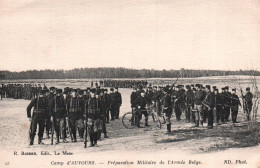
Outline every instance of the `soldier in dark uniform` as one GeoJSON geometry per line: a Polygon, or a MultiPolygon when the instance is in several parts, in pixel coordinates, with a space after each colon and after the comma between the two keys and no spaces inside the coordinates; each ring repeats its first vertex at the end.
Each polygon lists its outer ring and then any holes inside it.
{"type": "Polygon", "coordinates": [[[253,104],[252,99],[253,99],[253,95],[250,91],[250,89],[248,86],[246,89],[246,93],[244,97],[243,95],[243,97],[245,104],[245,111],[247,116],[247,120],[250,121],[250,117],[252,109],[253,104]]]}
{"type": "Polygon", "coordinates": [[[186,105],[185,103],[186,108],[185,113],[186,111],[185,117],[186,115],[186,122],[190,122],[190,120],[192,113],[191,111],[194,107],[194,95],[193,91],[192,91],[190,86],[188,84],[186,87],[187,90],[185,94],[186,94],[185,97],[185,101],[186,105]]]}
{"type": "Polygon", "coordinates": [[[208,129],[213,129],[213,125],[214,117],[213,113],[214,105],[214,96],[210,89],[211,88],[210,85],[206,85],[206,95],[204,100],[203,103],[205,105],[208,116],[208,129]]]}
{"type": "Polygon", "coordinates": [[[82,97],[80,98],[77,96],[76,95],[77,90],[73,89],[71,92],[71,96],[67,101],[66,106],[67,104],[68,115],[70,123],[72,135],[73,135],[73,142],[77,142],[76,135],[76,131],[77,127],[79,129],[79,133],[81,141],[83,141],[84,127],[83,117],[84,107],[84,101],[82,97]]]}
{"type": "MultiPolygon", "coordinates": [[[[141,95],[140,97],[137,97],[136,102],[135,102],[137,106],[138,110],[139,111],[137,111],[139,115],[137,116],[139,116],[138,121],[140,121],[142,117],[143,114],[145,117],[145,126],[149,126],[148,123],[148,115],[147,108],[146,108],[148,101],[147,103],[147,98],[146,98],[144,90],[143,92],[142,90],[141,95]]],[[[141,124],[137,123],[137,126],[140,127],[140,125],[141,124]]]]}
{"type": "Polygon", "coordinates": [[[238,95],[236,93],[236,89],[232,89],[231,100],[231,104],[230,102],[231,109],[232,121],[233,123],[237,123],[237,118],[239,106],[241,106],[241,105],[238,95]]]}
{"type": "MultiPolygon", "coordinates": [[[[46,98],[46,102],[49,104],[50,101],[54,96],[55,87],[50,87],[50,92],[48,89],[44,89],[42,90],[46,90],[45,96],[46,98]]],[[[46,115],[45,125],[46,129],[46,138],[48,139],[50,138],[49,134],[50,132],[51,124],[52,124],[50,120],[50,115],[46,115]]],[[[49,108],[49,107],[50,106],[46,107],[49,108]]],[[[48,109],[47,109],[48,111],[50,110],[48,109]]]]}
{"type": "Polygon", "coordinates": [[[106,89],[104,89],[104,97],[106,102],[105,107],[105,112],[106,110],[105,115],[106,123],[109,123],[109,118],[110,104],[111,104],[110,101],[110,95],[108,94],[108,90],[106,89]]]}
{"type": "Polygon", "coordinates": [[[227,121],[228,123],[230,114],[231,108],[230,110],[231,105],[230,107],[231,99],[231,93],[229,92],[229,88],[227,85],[225,88],[225,98],[226,96],[225,101],[226,102],[225,105],[224,109],[225,111],[225,121],[227,121]]]}
{"type": "Polygon", "coordinates": [[[177,92],[176,93],[174,103],[176,104],[174,105],[175,107],[176,120],[179,121],[181,120],[181,115],[183,111],[185,103],[185,93],[182,89],[182,87],[183,86],[179,85],[175,88],[177,88],[177,92]]]}
{"type": "Polygon", "coordinates": [[[90,90],[91,96],[88,100],[88,101],[86,105],[86,113],[85,115],[87,119],[88,125],[88,130],[90,138],[90,147],[97,146],[98,134],[98,120],[100,117],[100,112],[102,107],[101,105],[101,101],[95,97],[96,88],[95,90],[94,88],[90,90]]]}
{"type": "Polygon", "coordinates": [[[110,106],[111,120],[112,121],[115,119],[116,107],[117,109],[116,105],[117,107],[117,102],[115,92],[114,94],[114,89],[112,88],[110,88],[110,95],[109,93],[110,97],[110,106]]]}
{"type": "Polygon", "coordinates": [[[169,90],[167,87],[163,89],[163,92],[164,96],[162,100],[163,110],[164,115],[166,119],[167,129],[167,133],[171,133],[171,121],[172,109],[171,97],[168,92],[169,92],[169,90]]]}
{"type": "MultiPolygon", "coordinates": [[[[101,89],[101,92],[99,97],[101,104],[101,106],[100,111],[101,109],[100,116],[101,123],[103,134],[104,132],[104,138],[108,138],[106,128],[106,120],[107,104],[110,102],[107,102],[107,100],[104,94],[104,89],[101,89]]],[[[99,138],[97,138],[101,140],[101,132],[99,132],[99,138]]]]}
{"type": "Polygon", "coordinates": [[[33,145],[35,134],[36,136],[37,124],[39,125],[38,140],[38,144],[43,144],[42,141],[44,130],[44,125],[46,116],[48,112],[47,111],[47,103],[45,98],[44,97],[44,92],[43,90],[39,92],[39,96],[31,101],[27,108],[27,116],[31,122],[30,143],[30,145],[33,145]],[[33,115],[32,117],[31,115],[31,110],[34,106],[33,115]]]}
{"type": "Polygon", "coordinates": [[[199,127],[199,124],[200,122],[203,127],[203,116],[202,105],[202,101],[203,101],[205,97],[204,93],[201,88],[202,86],[200,84],[196,84],[195,86],[197,91],[195,92],[194,99],[194,109],[196,110],[195,117],[196,122],[195,126],[198,127],[199,127]]]}
{"type": "Polygon", "coordinates": [[[56,89],[56,93],[51,99],[49,103],[49,116],[51,116],[51,122],[55,123],[54,124],[56,135],[56,144],[60,143],[59,142],[59,137],[60,133],[62,134],[63,142],[66,143],[68,142],[65,137],[66,137],[66,129],[65,118],[67,117],[66,114],[66,110],[65,101],[62,95],[62,89],[56,89]]]}
{"type": "MultiPolygon", "coordinates": [[[[134,114],[136,111],[137,106],[136,103],[137,95],[136,88],[134,85],[133,90],[130,96],[130,100],[132,112],[133,115],[131,116],[134,116],[134,114]]],[[[132,117],[132,121],[135,121],[133,119],[132,117]]]]}
{"type": "Polygon", "coordinates": [[[122,104],[122,99],[121,94],[122,93],[118,92],[118,87],[115,87],[115,91],[114,95],[115,93],[116,102],[115,117],[115,119],[119,119],[120,107],[122,104]]]}
{"type": "Polygon", "coordinates": [[[222,113],[223,109],[222,108],[222,98],[220,93],[219,93],[217,88],[215,89],[214,90],[214,109],[212,109],[216,111],[215,117],[214,115],[217,126],[218,125],[220,125],[220,121],[223,120],[224,120],[222,113]]]}

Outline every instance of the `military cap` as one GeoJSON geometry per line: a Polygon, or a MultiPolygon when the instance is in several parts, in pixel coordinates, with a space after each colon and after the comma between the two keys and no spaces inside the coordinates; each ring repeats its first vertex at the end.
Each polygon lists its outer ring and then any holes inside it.
{"type": "Polygon", "coordinates": [[[73,92],[77,92],[77,89],[72,89],[69,91],[73,92]]]}
{"type": "Polygon", "coordinates": [[[49,89],[52,91],[53,90],[55,90],[55,87],[50,87],[49,89]]]}
{"type": "Polygon", "coordinates": [[[110,91],[114,91],[114,88],[110,88],[110,91]]]}
{"type": "Polygon", "coordinates": [[[187,89],[191,87],[188,85],[185,86],[187,89]]]}
{"type": "Polygon", "coordinates": [[[233,88],[232,91],[236,91],[236,88],[233,88]]]}
{"type": "Polygon", "coordinates": [[[87,88],[86,90],[90,90],[92,88],[88,87],[87,88]]]}
{"type": "Polygon", "coordinates": [[[195,84],[195,87],[200,87],[202,85],[198,84],[195,84]]]}
{"type": "Polygon", "coordinates": [[[118,89],[118,87],[115,87],[115,89],[118,89]]]}
{"type": "Polygon", "coordinates": [[[56,93],[61,94],[62,94],[62,89],[56,89],[56,93]]]}
{"type": "Polygon", "coordinates": [[[225,86],[225,90],[226,88],[228,91],[229,87],[230,86],[225,86]]]}
{"type": "Polygon", "coordinates": [[[223,87],[222,90],[225,90],[227,88],[223,87]]]}
{"type": "Polygon", "coordinates": [[[215,89],[218,87],[214,86],[211,88],[215,89]]]}
{"type": "Polygon", "coordinates": [[[163,90],[164,92],[168,92],[169,88],[168,90],[168,87],[164,87],[163,90]]]}
{"type": "Polygon", "coordinates": [[[196,88],[193,88],[193,91],[196,91],[196,88]]]}
{"type": "Polygon", "coordinates": [[[91,94],[92,93],[95,93],[97,91],[95,90],[97,89],[94,88],[90,89],[91,94]]]}
{"type": "Polygon", "coordinates": [[[211,86],[210,88],[210,85],[208,85],[204,86],[210,90],[211,86]]]}
{"type": "Polygon", "coordinates": [[[218,92],[220,90],[217,89],[215,89],[213,90],[218,92]]]}
{"type": "Polygon", "coordinates": [[[78,95],[79,94],[83,94],[83,90],[77,90],[78,95]]]}
{"type": "Polygon", "coordinates": [[[192,87],[194,87],[194,84],[189,85],[192,87]]]}
{"type": "Polygon", "coordinates": [[[148,89],[152,89],[153,88],[149,86],[148,89]]]}
{"type": "Polygon", "coordinates": [[[157,86],[153,86],[153,88],[157,88],[157,86]]]}
{"type": "Polygon", "coordinates": [[[109,89],[104,89],[104,92],[107,92],[108,90],[109,89]]]}
{"type": "Polygon", "coordinates": [[[250,87],[248,87],[247,86],[246,91],[250,91],[250,87]]]}

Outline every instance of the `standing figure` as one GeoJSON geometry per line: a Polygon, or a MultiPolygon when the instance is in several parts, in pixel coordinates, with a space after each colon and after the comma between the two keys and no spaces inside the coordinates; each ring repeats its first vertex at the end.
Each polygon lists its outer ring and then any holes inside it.
{"type": "Polygon", "coordinates": [[[232,89],[231,100],[231,104],[230,102],[231,107],[232,121],[233,123],[237,123],[237,118],[239,106],[241,106],[241,105],[238,95],[236,93],[236,89],[232,89]]]}
{"type": "Polygon", "coordinates": [[[243,96],[245,103],[245,108],[244,106],[247,118],[248,121],[250,121],[250,117],[252,109],[253,104],[252,99],[253,99],[253,95],[250,91],[250,88],[248,87],[246,88],[246,92],[245,96],[243,96]]]}
{"type": "Polygon", "coordinates": [[[85,114],[88,124],[88,129],[90,140],[90,147],[97,146],[98,134],[98,128],[100,116],[101,108],[102,108],[101,103],[101,101],[97,98],[95,97],[96,89],[92,88],[90,91],[90,96],[91,96],[88,100],[88,101],[86,105],[86,114],[85,114]]]}
{"type": "Polygon", "coordinates": [[[71,92],[71,97],[69,98],[68,99],[66,104],[67,106],[69,120],[71,128],[71,130],[73,137],[73,142],[77,142],[76,135],[76,131],[78,127],[79,131],[80,140],[83,141],[84,127],[83,115],[84,109],[84,101],[82,97],[80,97],[76,96],[76,94],[77,90],[73,89],[71,92]]]}
{"type": "Polygon", "coordinates": [[[39,95],[31,101],[27,108],[27,116],[31,122],[30,133],[30,145],[33,145],[35,134],[36,136],[37,125],[39,125],[38,140],[38,144],[43,144],[42,142],[44,130],[45,118],[47,114],[47,103],[45,98],[44,97],[44,90],[39,91],[39,95]],[[33,113],[33,115],[31,115],[31,110],[34,106],[33,113]]]}
{"type": "Polygon", "coordinates": [[[115,87],[115,97],[116,101],[115,114],[115,119],[119,119],[120,107],[122,104],[122,99],[121,94],[122,93],[118,92],[118,87],[115,87]]]}
{"type": "Polygon", "coordinates": [[[56,89],[55,94],[51,100],[50,99],[49,106],[49,115],[51,118],[51,122],[53,122],[55,131],[56,133],[56,144],[60,143],[59,142],[60,134],[61,133],[64,144],[68,142],[65,137],[66,137],[66,123],[65,125],[66,120],[65,120],[67,116],[66,115],[66,110],[65,101],[62,95],[62,89],[56,89]]]}

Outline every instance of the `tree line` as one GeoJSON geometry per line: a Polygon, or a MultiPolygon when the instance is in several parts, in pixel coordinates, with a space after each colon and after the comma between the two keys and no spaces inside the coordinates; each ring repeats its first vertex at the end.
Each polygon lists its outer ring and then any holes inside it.
{"type": "Polygon", "coordinates": [[[208,76],[217,76],[240,75],[251,75],[260,76],[260,71],[248,70],[229,71],[219,70],[197,70],[185,69],[183,68],[179,70],[162,70],[146,69],[142,69],[118,68],[76,68],[71,70],[52,70],[48,69],[44,70],[30,70],[18,72],[4,71],[0,71],[0,80],[7,79],[72,79],[95,78],[172,78],[177,77],[181,72],[181,77],[184,78],[207,77],[208,76]]]}

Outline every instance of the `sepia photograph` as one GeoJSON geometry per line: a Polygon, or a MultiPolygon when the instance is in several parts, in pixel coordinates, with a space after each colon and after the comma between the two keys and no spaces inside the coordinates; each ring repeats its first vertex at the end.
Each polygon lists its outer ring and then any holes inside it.
{"type": "Polygon", "coordinates": [[[49,168],[57,167],[80,168],[149,168],[260,168],[260,53],[260,0],[103,0],[0,0],[0,168],[22,168],[26,167],[49,168]]]}

